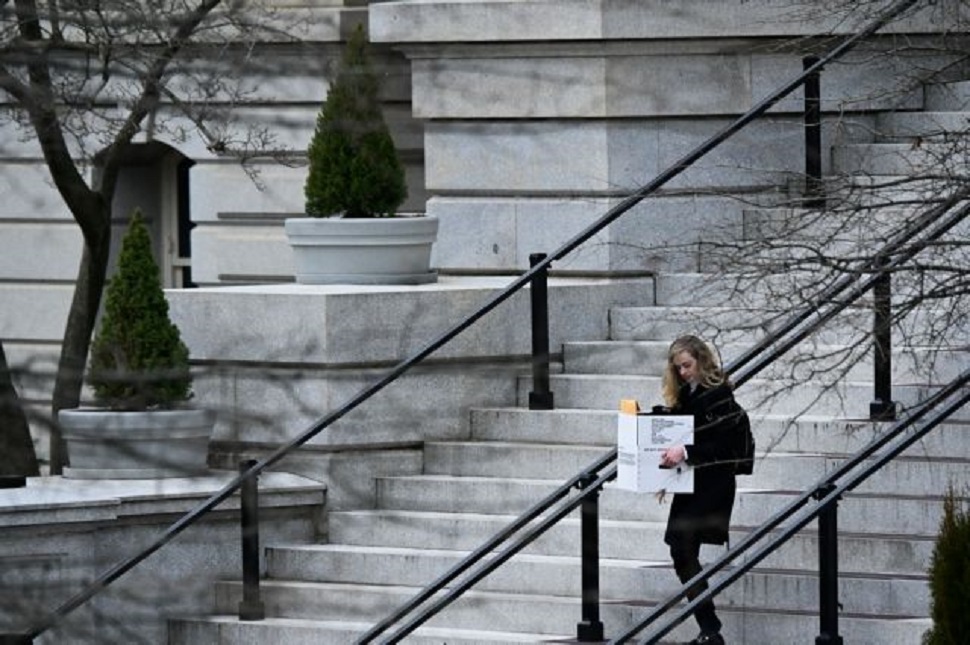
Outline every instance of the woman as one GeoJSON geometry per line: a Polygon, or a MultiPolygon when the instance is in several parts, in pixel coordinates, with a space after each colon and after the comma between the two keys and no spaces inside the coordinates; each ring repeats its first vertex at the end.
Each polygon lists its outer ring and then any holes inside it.
{"type": "MultiPolygon", "coordinates": [[[[674,495],[664,539],[669,546],[675,570],[681,582],[685,583],[702,570],[699,559],[701,544],[726,544],[736,488],[734,465],[738,455],[743,453],[744,437],[735,430],[739,427],[731,421],[739,408],[733,398],[732,387],[708,345],[696,336],[684,336],[671,343],[662,383],[663,396],[672,413],[694,415],[694,444],[670,446],[661,455],[661,467],[670,468],[684,462],[694,467],[694,493],[674,495]]],[[[721,624],[711,600],[697,607],[694,614],[702,633],[690,643],[696,645],[724,645],[724,639],[720,634],[721,624]]],[[[693,599],[708,587],[705,583],[697,585],[688,592],[688,599],[693,599]]]]}

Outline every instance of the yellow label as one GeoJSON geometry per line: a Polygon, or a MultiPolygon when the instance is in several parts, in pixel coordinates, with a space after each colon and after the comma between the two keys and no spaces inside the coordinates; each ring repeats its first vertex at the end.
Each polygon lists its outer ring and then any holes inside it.
{"type": "Polygon", "coordinates": [[[622,399],[620,402],[620,412],[627,414],[638,414],[639,410],[639,405],[636,399],[622,399]]]}

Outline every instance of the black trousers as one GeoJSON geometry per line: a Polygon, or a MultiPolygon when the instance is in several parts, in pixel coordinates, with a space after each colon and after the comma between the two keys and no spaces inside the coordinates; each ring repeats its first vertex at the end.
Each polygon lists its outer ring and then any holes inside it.
{"type": "MultiPolygon", "coordinates": [[[[685,533],[680,533],[670,541],[670,551],[675,571],[682,584],[687,582],[702,570],[699,559],[701,543],[695,536],[685,533]]],[[[714,602],[709,600],[699,605],[695,610],[694,616],[702,632],[719,633],[722,625],[716,614],[714,602]]],[[[708,587],[706,581],[695,585],[688,590],[687,599],[692,600],[705,591],[708,587]]]]}

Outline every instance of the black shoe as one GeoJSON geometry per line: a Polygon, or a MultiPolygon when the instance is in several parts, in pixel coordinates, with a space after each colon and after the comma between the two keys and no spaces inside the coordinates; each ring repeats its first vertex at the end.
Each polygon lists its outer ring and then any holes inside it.
{"type": "Polygon", "coordinates": [[[698,637],[691,641],[688,645],[725,645],[725,642],[722,636],[718,633],[713,633],[710,632],[706,633],[701,633],[698,637]]]}

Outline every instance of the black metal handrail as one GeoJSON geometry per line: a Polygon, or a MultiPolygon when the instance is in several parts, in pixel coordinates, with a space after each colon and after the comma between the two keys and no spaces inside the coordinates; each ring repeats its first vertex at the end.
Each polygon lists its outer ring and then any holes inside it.
{"type": "MultiPolygon", "coordinates": [[[[856,269],[819,294],[809,306],[792,316],[782,325],[725,369],[728,374],[734,374],[771,348],[770,355],[732,378],[736,386],[746,382],[835,316],[850,306],[892,272],[965,219],[970,207],[964,207],[946,217],[949,211],[970,196],[970,188],[964,187],[926,212],[889,240],[871,259],[863,261],[856,269]],[[823,312],[822,308],[841,296],[841,300],[823,312]]],[[[454,566],[447,574],[429,585],[412,600],[367,632],[358,643],[368,643],[438,592],[464,572],[475,566],[492,549],[479,549],[454,566]]],[[[455,587],[417,617],[405,623],[382,643],[397,642],[451,602],[484,576],[479,572],[455,587]]],[[[607,477],[602,483],[592,485],[569,504],[573,510],[589,495],[597,494],[603,483],[612,479],[607,477]]],[[[517,552],[536,537],[530,532],[523,543],[515,542],[506,548],[505,553],[517,552]]],[[[597,462],[597,469],[616,460],[615,449],[597,462]]],[[[574,484],[575,478],[557,492],[557,502],[574,484]]],[[[532,519],[541,511],[541,503],[527,513],[532,519]]],[[[817,72],[816,65],[806,64],[806,74],[817,72]]],[[[513,524],[523,526],[521,516],[513,524]]],[[[512,534],[503,532],[503,540],[512,534]]],[[[488,566],[487,572],[494,570],[495,566],[488,566]]],[[[818,61],[829,62],[828,56],[818,61]]],[[[817,493],[813,489],[808,497],[817,493]]],[[[683,590],[690,588],[689,582],[683,590]]]]}
{"type": "MultiPolygon", "coordinates": [[[[668,622],[651,633],[644,642],[654,643],[692,613],[696,606],[717,594],[782,545],[809,522],[815,519],[846,492],[856,487],[970,400],[970,391],[963,393],[960,398],[932,416],[919,432],[902,438],[894,447],[880,454],[866,469],[856,472],[846,483],[834,484],[896,439],[907,429],[970,383],[970,369],[910,411],[887,432],[873,441],[831,473],[826,474],[800,496],[756,529],[655,608],[647,617],[610,642],[624,643],[662,616],[687,595],[689,589],[718,573],[790,518],[811,500],[818,500],[816,507],[799,517],[774,539],[706,591],[673,615],[668,622]]],[[[553,494],[530,509],[487,543],[468,556],[423,590],[410,601],[366,632],[354,643],[361,645],[372,643],[382,633],[381,645],[388,645],[399,642],[553,527],[616,477],[616,450],[612,450],[553,494]],[[498,552],[493,550],[541,515],[542,520],[498,552]],[[581,494],[562,502],[571,487],[579,485],[585,479],[581,494]],[[408,620],[402,619],[441,591],[446,591],[408,620]],[[466,577],[450,588],[445,587],[466,572],[466,577]]]]}
{"type": "MultiPolygon", "coordinates": [[[[616,465],[606,465],[615,461],[615,451],[604,456],[598,463],[604,464],[604,469],[588,481],[581,494],[560,503],[555,508],[551,505],[542,510],[541,520],[499,551],[494,553],[494,557],[484,560],[486,553],[480,554],[470,566],[462,566],[466,560],[452,568],[452,572],[462,573],[466,571],[472,572],[456,586],[447,589],[443,594],[413,617],[400,625],[390,636],[385,636],[381,641],[382,645],[399,642],[429,619],[462,595],[474,585],[544,534],[576,509],[591,495],[595,494],[616,477],[616,465]]],[[[370,643],[380,634],[387,631],[387,626],[380,629],[374,627],[355,643],[370,643]]],[[[421,596],[445,590],[444,585],[433,584],[422,591],[421,596]]],[[[390,626],[400,619],[393,616],[378,624],[390,626]]]]}
{"type": "MultiPolygon", "coordinates": [[[[870,261],[863,261],[861,269],[853,272],[850,278],[827,290],[828,299],[817,298],[802,312],[797,312],[749,351],[724,368],[736,386],[745,383],[864,295],[878,283],[880,275],[873,271],[877,265],[880,271],[896,270],[970,215],[970,203],[952,212],[953,207],[970,197],[969,188],[960,191],[930,209],[912,225],[893,237],[876,255],[883,258],[891,252],[895,253],[891,261],[882,261],[875,265],[870,261]]],[[[615,461],[618,452],[614,449],[531,508],[488,542],[455,565],[445,574],[427,586],[411,600],[369,630],[357,642],[362,644],[371,642],[463,574],[471,570],[493,550],[507,541],[502,562],[536,538],[531,531],[523,542],[511,541],[516,533],[541,514],[548,511],[582,481],[594,479],[597,473],[615,461]]],[[[480,570],[452,588],[416,617],[401,624],[383,643],[396,643],[497,567],[490,564],[483,575],[480,570]]],[[[597,494],[603,483],[613,478],[606,477],[584,486],[583,493],[570,501],[570,509],[574,509],[591,494],[597,494]]],[[[866,449],[855,459],[866,459],[871,453],[871,449],[866,449]]],[[[806,493],[806,499],[815,495],[816,488],[806,493]]],[[[615,467],[610,472],[615,476],[615,467]]]]}
{"type": "Polygon", "coordinates": [[[595,221],[521,275],[474,312],[386,372],[383,377],[363,388],[342,406],[317,420],[299,434],[234,478],[197,507],[180,518],[140,552],[116,564],[39,621],[22,632],[11,636],[29,642],[54,626],[62,619],[168,543],[236,492],[248,481],[255,478],[368,400],[532,282],[537,275],[547,271],[552,263],[566,256],[647,197],[653,194],[719,145],[766,112],[779,101],[804,84],[806,79],[820,71],[828,63],[836,60],[914,6],[919,0],[899,0],[866,27],[845,40],[752,108],[743,115],[685,155],[642,187],[625,198],[595,221]]]}
{"type": "MultiPolygon", "coordinates": [[[[953,209],[970,198],[970,185],[963,185],[951,195],[914,220],[853,271],[845,275],[812,299],[808,306],[790,317],[767,337],[733,361],[727,369],[732,373],[738,371],[769,349],[782,350],[773,354],[779,355],[793,348],[826,322],[835,317],[876,285],[885,274],[894,272],[965,219],[970,212],[970,206],[964,206],[951,213],[953,209]]],[[[754,377],[770,363],[761,362],[731,378],[736,386],[754,377]]]]}
{"type": "MultiPolygon", "coordinates": [[[[606,476],[600,474],[603,470],[608,468],[615,459],[615,451],[603,456],[591,465],[570,479],[526,511],[445,573],[440,576],[392,614],[375,625],[358,639],[358,643],[368,643],[421,605],[506,542],[540,516],[569,495],[573,489],[590,480],[596,481],[602,479],[608,480],[615,476],[615,467],[608,470],[606,476]]],[[[505,548],[502,553],[513,554],[522,548],[516,544],[505,548]]],[[[460,593],[472,584],[464,584],[455,588],[460,593]]],[[[423,620],[415,624],[416,628],[423,620]]]]}
{"type": "Polygon", "coordinates": [[[754,546],[763,538],[793,516],[812,499],[818,500],[818,504],[797,517],[770,541],[752,554],[741,564],[685,605],[647,635],[644,642],[655,643],[693,612],[698,605],[711,598],[746,573],[834,503],[846,492],[852,490],[970,401],[970,368],[924,401],[912,408],[884,434],[878,437],[832,472],[826,474],[804,493],[749,534],[693,578],[685,583],[680,590],[661,603],[644,619],[610,642],[625,643],[668,611],[687,595],[689,589],[713,576],[754,546]],[[927,415],[935,411],[922,427],[908,436],[901,436],[911,426],[927,415]],[[859,468],[865,461],[875,457],[865,468],[859,468]],[[897,443],[887,450],[882,450],[898,438],[897,443]],[[935,409],[945,403],[943,410],[935,409]],[[846,481],[837,483],[843,477],[846,481]]]}
{"type": "MultiPolygon", "coordinates": [[[[455,565],[444,575],[427,586],[411,600],[368,631],[356,642],[360,645],[373,642],[379,634],[385,634],[380,643],[397,643],[557,523],[615,477],[617,451],[613,449],[514,521],[487,543],[455,565]],[[491,552],[543,513],[549,513],[544,521],[505,546],[500,555],[480,565],[491,552]],[[403,618],[469,570],[469,575],[412,618],[402,623],[403,618]],[[552,507],[585,480],[582,493],[557,507],[552,507]],[[387,631],[396,623],[398,627],[386,636],[387,631]],[[595,474],[608,467],[602,475],[595,474]]],[[[881,437],[877,438],[834,471],[826,475],[800,497],[751,533],[660,605],[645,619],[614,642],[626,642],[682,599],[699,581],[706,581],[736,559],[812,499],[820,501],[805,521],[799,520],[799,529],[819,515],[845,491],[853,488],[959,408],[970,395],[966,394],[959,404],[952,404],[925,426],[920,433],[881,455],[878,461],[848,483],[837,486],[833,484],[885,446],[970,380],[969,371],[916,407],[881,437]]],[[[798,313],[755,346],[761,351],[750,351],[724,368],[736,386],[746,382],[873,288],[880,276],[857,271],[848,283],[841,286],[836,294],[845,296],[821,314],[814,304],[805,310],[819,315],[788,339],[783,338],[809,317],[798,313]],[[751,361],[757,362],[739,373],[751,361]]],[[[970,191],[960,191],[918,219],[919,225],[907,227],[904,235],[897,235],[880,252],[900,248],[893,261],[880,264],[881,269],[889,271],[896,269],[966,218],[970,211],[968,204],[947,216],[947,211],[970,195],[970,191]],[[922,232],[921,240],[913,241],[922,232]]],[[[746,572],[789,538],[793,531],[758,551],[758,557],[747,560],[744,566],[733,570],[730,577],[684,607],[668,626],[658,629],[646,642],[651,643],[664,635],[706,598],[710,598],[746,572]]]]}
{"type": "MultiPolygon", "coordinates": [[[[427,586],[410,601],[365,633],[356,643],[368,644],[396,623],[401,623],[397,629],[383,639],[381,643],[396,643],[445,607],[502,563],[534,540],[542,532],[556,523],[547,521],[505,546],[500,560],[489,561],[486,566],[474,569],[487,555],[534,519],[549,510],[583,480],[594,480],[583,487],[583,492],[568,502],[568,509],[573,510],[591,495],[597,494],[604,484],[612,480],[616,473],[615,465],[605,475],[594,478],[595,474],[613,463],[618,455],[614,448],[588,468],[571,479],[544,500],[535,505],[487,543],[455,565],[444,575],[427,586]],[[402,623],[402,619],[463,574],[473,569],[473,573],[452,588],[414,618],[402,623]]],[[[742,357],[724,368],[736,386],[742,384],[770,365],[806,337],[817,330],[873,288],[880,276],[859,271],[833,295],[843,295],[841,299],[820,312],[819,307],[834,302],[819,300],[805,309],[817,316],[799,329],[810,317],[798,312],[759,343],[742,357]]],[[[970,189],[930,209],[928,216],[919,218],[919,225],[907,227],[904,235],[897,235],[880,252],[896,249],[897,254],[892,261],[881,265],[883,270],[894,270],[938,239],[970,214],[969,204],[948,215],[947,211],[970,195],[970,189]]],[[[706,579],[728,564],[753,543],[746,539],[720,561],[715,569],[705,570],[698,579],[706,579]]],[[[825,480],[840,477],[883,445],[884,441],[877,446],[870,445],[825,480]]],[[[899,424],[901,430],[913,423],[931,407],[928,403],[899,424]]],[[[685,584],[676,597],[664,604],[665,610],[681,599],[697,580],[685,584]]],[[[818,485],[806,493],[791,509],[795,510],[817,494],[818,485]]],[[[756,533],[759,537],[776,527],[778,523],[770,521],[756,533]]],[[[561,507],[555,510],[555,517],[561,517],[561,507]]],[[[885,436],[891,438],[896,435],[891,431],[885,436]]]]}

